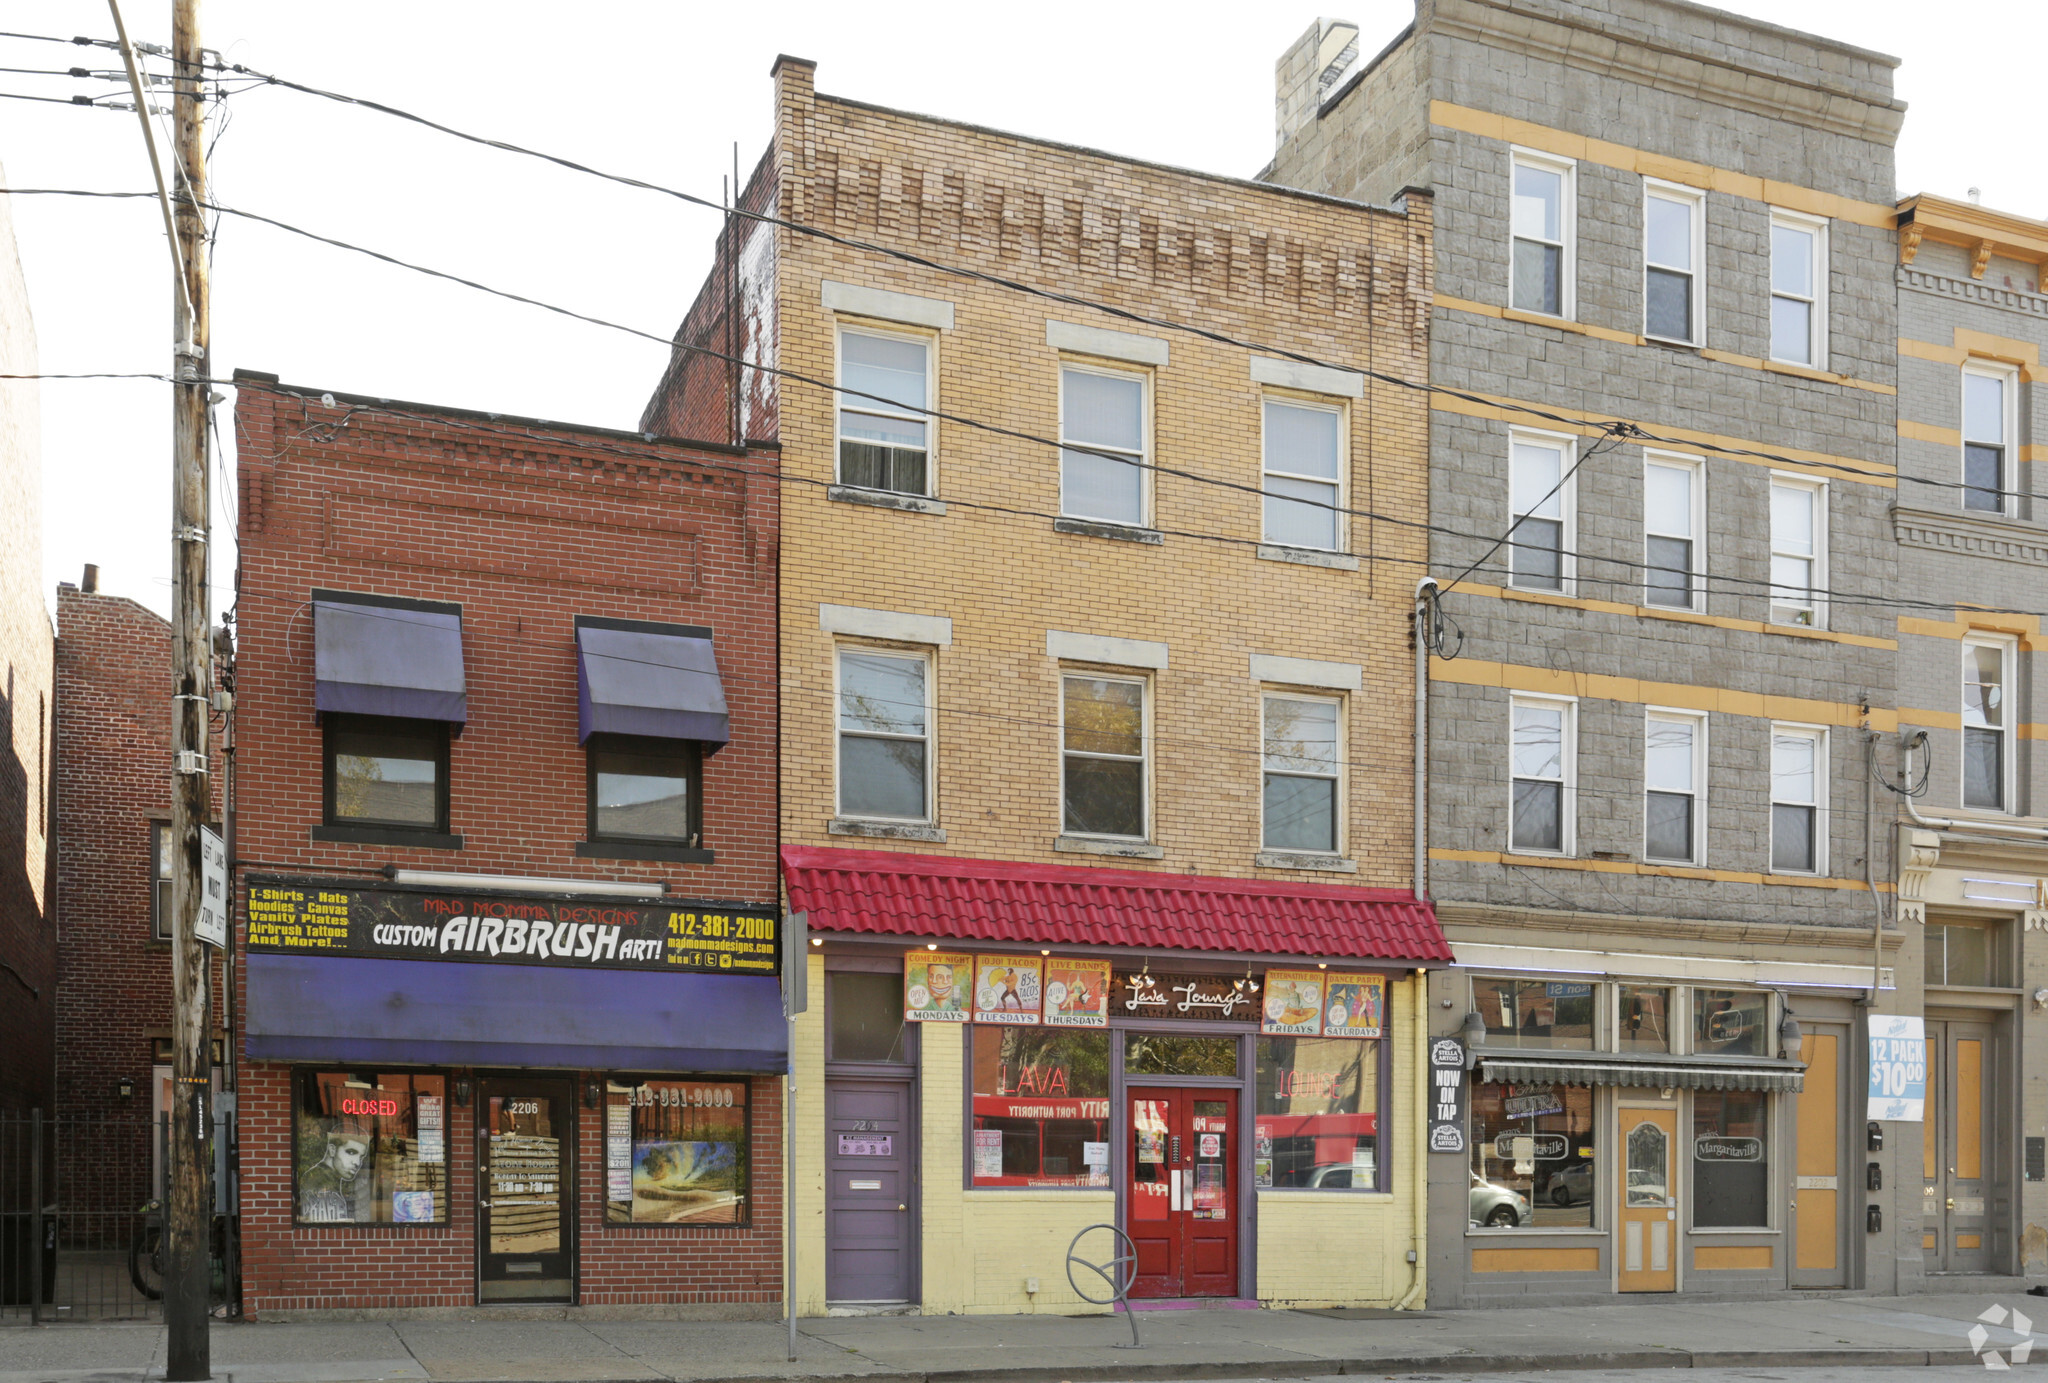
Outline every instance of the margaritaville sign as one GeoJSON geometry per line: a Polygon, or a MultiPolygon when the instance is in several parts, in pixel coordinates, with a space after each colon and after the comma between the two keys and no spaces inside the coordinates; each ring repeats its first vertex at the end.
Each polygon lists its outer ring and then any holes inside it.
{"type": "Polygon", "coordinates": [[[607,898],[543,897],[375,886],[349,881],[252,876],[247,884],[247,950],[260,953],[522,964],[559,967],[773,974],[778,971],[779,919],[774,910],[681,899],[644,903],[607,898]]]}

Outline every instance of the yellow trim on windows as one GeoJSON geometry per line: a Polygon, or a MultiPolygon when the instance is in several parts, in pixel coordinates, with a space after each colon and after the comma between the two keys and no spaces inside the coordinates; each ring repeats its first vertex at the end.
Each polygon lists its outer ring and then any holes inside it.
{"type": "Polygon", "coordinates": [[[1583,673],[1461,658],[1450,660],[1431,657],[1429,675],[1433,680],[1453,684],[1495,687],[1510,691],[1601,699],[1682,710],[1704,711],[1777,721],[1848,727],[1865,725],[1881,733],[1897,730],[1898,718],[1895,710],[1872,707],[1866,712],[1860,705],[1653,681],[1609,674],[1583,673]]]}
{"type": "MultiPolygon", "coordinates": [[[[1710,869],[1609,860],[1518,854],[1508,852],[1430,848],[1429,855],[1432,861],[1484,863],[1577,871],[1697,879],[1705,881],[1868,891],[1869,886],[1861,879],[1710,869]]],[[[1880,881],[1877,885],[1878,892],[1893,892],[1894,884],[1880,881]]]]}
{"type": "Polygon", "coordinates": [[[1898,647],[1896,639],[1860,635],[1687,611],[1568,596],[1465,582],[1458,585],[1459,592],[1636,617],[1662,619],[1727,629],[1816,640],[1893,651],[1898,647]]]}

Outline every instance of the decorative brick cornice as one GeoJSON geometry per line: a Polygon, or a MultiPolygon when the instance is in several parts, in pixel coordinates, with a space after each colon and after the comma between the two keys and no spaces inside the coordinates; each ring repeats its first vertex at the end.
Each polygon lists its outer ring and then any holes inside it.
{"type": "Polygon", "coordinates": [[[2007,520],[1960,513],[1921,510],[1894,506],[1891,511],[1896,539],[1903,545],[1996,560],[2048,566],[2048,529],[2007,520]]]}
{"type": "Polygon", "coordinates": [[[1897,270],[1899,286],[1904,289],[1944,297],[1973,301],[2004,310],[2023,312],[2048,318],[2048,295],[2007,289],[1902,266],[1897,270]]]}

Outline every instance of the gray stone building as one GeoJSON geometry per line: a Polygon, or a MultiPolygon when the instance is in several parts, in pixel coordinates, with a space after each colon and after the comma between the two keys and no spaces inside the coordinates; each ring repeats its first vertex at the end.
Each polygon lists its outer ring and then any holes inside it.
{"type": "Polygon", "coordinates": [[[1870,1150],[1863,1093],[1871,1016],[1901,1013],[1891,844],[1898,803],[1875,779],[1896,766],[1898,591],[1894,140],[1902,119],[1888,56],[1673,0],[1419,0],[1414,22],[1382,46],[1321,20],[1279,61],[1277,183],[1381,203],[1418,187],[1436,197],[1430,565],[1421,600],[1428,639],[1428,886],[1461,963],[1431,981],[1433,1031],[1468,1043],[1463,1125],[1432,1139],[1428,1302],[1445,1306],[1582,1300],[1619,1292],[1772,1293],[1794,1288],[1912,1290],[1921,1274],[1917,1125],[1885,1124],[1882,1150],[1870,1150]]]}
{"type": "Polygon", "coordinates": [[[1909,949],[1901,963],[1902,992],[1923,1002],[1931,1079],[1917,1169],[1901,1169],[1922,1195],[1920,1241],[1928,1274],[2021,1274],[2048,1266],[2048,1200],[2041,1137],[2048,1123],[2042,1010],[2048,998],[2048,763],[2033,750],[2048,720],[2038,689],[2041,612],[2048,609],[2048,515],[2039,496],[2048,408],[2040,361],[2048,343],[2048,224],[1928,194],[1899,203],[1898,462],[1903,482],[1893,511],[1899,587],[1928,606],[1899,618],[1899,713],[1908,820],[1898,883],[1909,949]]]}

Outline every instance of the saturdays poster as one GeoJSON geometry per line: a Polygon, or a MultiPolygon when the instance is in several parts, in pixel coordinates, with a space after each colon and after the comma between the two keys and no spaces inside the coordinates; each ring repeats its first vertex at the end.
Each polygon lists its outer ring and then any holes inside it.
{"type": "Polygon", "coordinates": [[[972,979],[974,959],[971,955],[932,951],[912,951],[905,955],[905,1017],[908,1021],[965,1022],[970,1018],[968,989],[972,979]]]}
{"type": "Polygon", "coordinates": [[[1106,1027],[1111,969],[1109,960],[1062,959],[1055,957],[1046,962],[1043,1010],[1043,1022],[1048,1026],[1106,1027]]]}
{"type": "Polygon", "coordinates": [[[1261,1033],[1270,1035],[1317,1036],[1322,1033],[1324,972],[1313,970],[1275,970],[1266,971],[1261,1033]]]}
{"type": "Polygon", "coordinates": [[[1326,997],[1324,1035],[1336,1037],[1379,1038],[1383,1036],[1385,1005],[1385,977],[1377,974],[1347,974],[1331,973],[1328,978],[1328,992],[1326,997]]]}
{"type": "Polygon", "coordinates": [[[976,958],[976,973],[973,1020],[979,1023],[1022,1025],[1037,1025],[1040,1021],[1042,984],[1044,961],[1039,957],[981,956],[976,958]]]}

